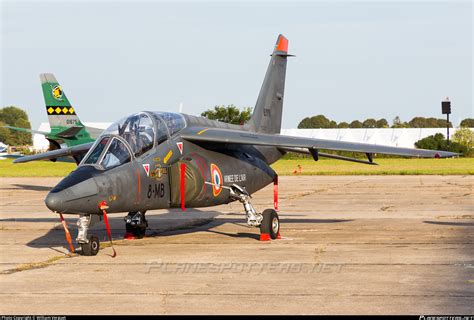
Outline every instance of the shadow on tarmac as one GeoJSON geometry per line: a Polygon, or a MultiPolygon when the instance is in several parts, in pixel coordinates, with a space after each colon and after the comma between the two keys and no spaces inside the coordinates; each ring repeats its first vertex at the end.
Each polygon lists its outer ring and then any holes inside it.
{"type": "Polygon", "coordinates": [[[424,223],[438,225],[455,226],[474,226],[474,222],[450,222],[432,221],[423,221],[424,223]]]}
{"type": "MultiPolygon", "coordinates": [[[[179,209],[171,209],[164,213],[156,214],[151,213],[146,215],[149,225],[145,239],[147,238],[166,237],[198,232],[208,232],[234,238],[246,238],[258,241],[260,236],[259,228],[251,228],[256,231],[252,233],[243,232],[229,233],[213,230],[211,230],[221,225],[231,223],[242,227],[248,229],[245,220],[244,213],[241,219],[231,218],[215,218],[223,213],[212,211],[203,211],[195,209],[183,212],[179,209]]],[[[57,222],[57,224],[45,234],[27,243],[26,246],[34,248],[49,248],[58,247],[69,248],[65,239],[65,234],[58,216],[58,219],[50,218],[25,218],[3,219],[0,222],[10,221],[21,222],[57,222]]],[[[124,215],[119,217],[109,216],[113,240],[122,240],[125,230],[124,215]]],[[[304,223],[314,223],[318,224],[329,223],[340,223],[354,221],[349,219],[289,219],[281,218],[281,224],[304,223]]],[[[108,242],[107,236],[104,224],[102,220],[89,230],[89,234],[94,234],[98,236],[101,242],[108,242]]],[[[76,219],[65,216],[66,220],[73,239],[74,240],[77,234],[76,219]]]]}

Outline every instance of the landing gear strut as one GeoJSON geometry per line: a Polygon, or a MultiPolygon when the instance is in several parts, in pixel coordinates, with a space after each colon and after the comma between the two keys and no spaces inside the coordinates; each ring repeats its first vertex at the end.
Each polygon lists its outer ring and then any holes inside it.
{"type": "Polygon", "coordinates": [[[140,239],[144,237],[148,226],[148,223],[145,217],[145,211],[139,211],[137,212],[131,212],[123,219],[126,223],[126,231],[125,238],[129,239],[130,238],[135,238],[140,239]]]}
{"type": "Polygon", "coordinates": [[[256,212],[256,211],[250,202],[251,197],[249,193],[243,188],[235,184],[233,184],[229,189],[231,198],[237,200],[243,204],[244,208],[247,218],[247,225],[254,227],[259,227],[263,219],[262,214],[256,212]]]}

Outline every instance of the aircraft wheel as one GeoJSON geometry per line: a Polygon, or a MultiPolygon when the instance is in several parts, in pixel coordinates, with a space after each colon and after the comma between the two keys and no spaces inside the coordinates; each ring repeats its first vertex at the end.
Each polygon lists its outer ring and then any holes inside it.
{"type": "Polygon", "coordinates": [[[91,235],[87,237],[89,241],[90,242],[81,244],[82,251],[83,255],[88,256],[92,256],[97,255],[98,252],[100,248],[100,243],[98,237],[93,235],[91,235]]]}
{"type": "Polygon", "coordinates": [[[277,239],[279,233],[280,225],[279,219],[278,215],[276,211],[272,209],[267,209],[262,212],[263,218],[262,222],[260,226],[260,230],[261,234],[267,234],[269,235],[271,239],[277,239]]]}

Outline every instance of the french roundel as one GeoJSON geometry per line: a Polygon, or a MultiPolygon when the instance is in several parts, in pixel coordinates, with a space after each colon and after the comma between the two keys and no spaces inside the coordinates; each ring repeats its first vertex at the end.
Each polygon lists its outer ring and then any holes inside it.
{"type": "Polygon", "coordinates": [[[222,186],[223,180],[220,170],[217,165],[213,164],[211,164],[211,176],[213,187],[212,185],[213,190],[213,194],[214,196],[218,196],[222,190],[222,186]]]}

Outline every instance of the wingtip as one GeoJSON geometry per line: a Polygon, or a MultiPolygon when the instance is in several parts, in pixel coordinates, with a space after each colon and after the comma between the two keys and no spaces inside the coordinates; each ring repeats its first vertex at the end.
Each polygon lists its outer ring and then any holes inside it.
{"type": "Polygon", "coordinates": [[[447,151],[438,151],[434,154],[433,158],[437,159],[444,158],[457,158],[462,155],[460,153],[456,153],[447,151]]]}
{"type": "Polygon", "coordinates": [[[284,35],[280,34],[277,39],[277,41],[275,47],[275,51],[281,51],[287,53],[288,51],[288,40],[284,35]]]}

